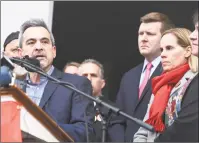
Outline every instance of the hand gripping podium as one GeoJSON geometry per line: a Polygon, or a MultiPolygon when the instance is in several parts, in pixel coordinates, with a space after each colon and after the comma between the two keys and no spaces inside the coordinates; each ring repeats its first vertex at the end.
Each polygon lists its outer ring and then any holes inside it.
{"type": "MultiPolygon", "coordinates": [[[[19,128],[22,132],[27,134],[40,140],[40,141],[51,142],[74,142],[74,140],[58,126],[56,122],[49,117],[47,113],[46,113],[39,107],[34,103],[32,101],[23,91],[13,84],[12,86],[6,87],[0,87],[1,105],[1,142],[6,141],[2,137],[4,133],[9,134],[9,132],[7,131],[12,131],[12,129],[10,130],[2,130],[3,126],[5,127],[6,125],[7,118],[3,118],[2,116],[8,114],[10,110],[12,107],[12,111],[17,111],[14,114],[13,118],[8,120],[14,120],[14,118],[18,114],[16,114],[18,111],[19,115],[18,119],[19,118],[18,122],[19,128]],[[6,107],[4,103],[9,103],[7,102],[13,103],[14,106],[7,106],[8,112],[5,113],[4,109],[2,108],[6,107]]],[[[10,140],[10,142],[14,142],[14,140],[10,140]]]]}

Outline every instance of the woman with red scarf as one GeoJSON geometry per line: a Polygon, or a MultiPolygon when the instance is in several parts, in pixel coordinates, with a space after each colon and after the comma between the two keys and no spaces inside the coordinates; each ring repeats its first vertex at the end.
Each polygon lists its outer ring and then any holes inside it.
{"type": "MultiPolygon", "coordinates": [[[[191,137],[181,132],[183,130],[187,130],[188,126],[191,131],[187,132],[194,132],[195,128],[191,120],[197,118],[192,114],[186,114],[189,116],[182,119],[183,120],[178,120],[179,116],[185,108],[181,104],[184,97],[184,93],[190,81],[197,75],[198,71],[198,58],[192,54],[192,49],[190,41],[189,36],[191,32],[184,28],[175,28],[165,31],[163,34],[160,42],[161,58],[162,67],[164,72],[159,76],[152,79],[152,94],[150,102],[148,106],[147,112],[145,116],[144,121],[154,127],[155,132],[151,132],[141,127],[134,135],[134,142],[153,142],[156,138],[161,136],[167,129],[175,123],[180,124],[180,130],[172,130],[179,135],[186,136],[185,138],[189,142],[191,137]]],[[[184,140],[177,139],[169,140],[167,137],[167,141],[186,141],[184,140]]],[[[187,112],[194,113],[195,109],[194,108],[187,112]]],[[[162,139],[157,141],[163,141],[162,139]]]]}

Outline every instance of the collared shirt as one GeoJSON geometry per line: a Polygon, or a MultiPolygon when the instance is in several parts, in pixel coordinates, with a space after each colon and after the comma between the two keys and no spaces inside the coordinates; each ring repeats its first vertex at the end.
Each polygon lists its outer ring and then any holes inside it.
{"type": "MultiPolygon", "coordinates": [[[[35,104],[39,105],[41,99],[46,85],[48,81],[49,80],[45,77],[41,75],[40,78],[40,82],[35,84],[36,83],[32,83],[31,79],[30,81],[29,73],[26,77],[27,84],[26,91],[27,94],[32,100],[35,104]]],[[[49,75],[51,75],[54,69],[54,66],[51,66],[51,67],[47,73],[49,75]]]]}
{"type": "MultiPolygon", "coordinates": [[[[161,57],[160,56],[158,57],[152,61],[152,66],[150,74],[150,78],[151,76],[159,64],[161,60],[161,57]]],[[[144,78],[144,77],[146,70],[147,64],[149,63],[145,58],[144,62],[141,75],[140,80],[140,82],[139,86],[140,86],[144,78]]]]}

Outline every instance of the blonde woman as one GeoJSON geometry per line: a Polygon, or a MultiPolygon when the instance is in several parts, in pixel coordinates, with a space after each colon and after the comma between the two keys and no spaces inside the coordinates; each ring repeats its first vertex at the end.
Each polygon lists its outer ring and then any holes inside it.
{"type": "MultiPolygon", "coordinates": [[[[148,106],[147,112],[144,119],[145,122],[153,126],[156,132],[150,132],[145,129],[141,127],[134,135],[134,142],[144,142],[163,141],[188,141],[197,140],[195,132],[197,133],[197,129],[194,124],[196,124],[197,114],[193,114],[197,109],[193,106],[191,104],[192,99],[189,98],[185,103],[184,97],[185,99],[184,93],[187,86],[189,82],[197,75],[198,71],[198,58],[192,54],[192,49],[190,41],[189,36],[191,32],[184,28],[176,28],[165,31],[162,35],[160,43],[161,51],[161,61],[164,71],[161,75],[156,77],[152,79],[152,94],[150,102],[148,106]],[[187,106],[189,102],[191,106],[187,106]]],[[[194,93],[193,98],[195,98],[197,93],[194,93]]]]}

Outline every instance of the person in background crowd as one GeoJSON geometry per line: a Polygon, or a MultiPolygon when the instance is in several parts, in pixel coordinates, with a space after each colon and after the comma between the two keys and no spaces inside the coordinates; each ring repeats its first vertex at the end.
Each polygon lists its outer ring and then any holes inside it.
{"type": "Polygon", "coordinates": [[[19,47],[19,41],[18,39],[19,35],[19,31],[15,31],[17,32],[13,32],[9,34],[5,40],[3,47],[4,47],[4,54],[9,57],[19,57],[19,51],[18,53],[19,47]]]}
{"type": "Polygon", "coordinates": [[[198,9],[197,9],[194,14],[193,17],[193,21],[195,28],[195,30],[191,33],[190,38],[192,46],[192,53],[196,56],[198,56],[198,40],[199,42],[198,35],[198,30],[199,32],[198,25],[198,9]]]}
{"type": "MultiPolygon", "coordinates": [[[[164,142],[170,141],[179,142],[183,141],[190,142],[199,142],[198,135],[198,120],[199,122],[198,115],[199,112],[198,107],[198,81],[198,74],[188,82],[190,83],[186,85],[187,87],[184,94],[181,105],[181,109],[183,110],[179,115],[175,122],[164,132],[157,138],[156,137],[155,142],[166,141],[164,142]],[[185,121],[182,123],[187,123],[187,125],[183,124],[183,126],[177,122],[180,121],[185,121]],[[189,117],[185,119],[184,117],[189,117]]],[[[198,57],[198,9],[194,13],[193,17],[193,21],[195,28],[195,30],[191,33],[190,37],[192,48],[192,54],[198,57]]],[[[195,61],[198,62],[198,60],[195,61]]]]}
{"type": "Polygon", "coordinates": [[[78,66],[79,68],[80,64],[76,62],[68,62],[64,67],[63,71],[66,73],[77,74],[78,70],[78,66]]]}
{"type": "MultiPolygon", "coordinates": [[[[93,90],[93,96],[102,100],[110,104],[111,104],[111,100],[110,102],[102,93],[102,89],[103,89],[105,85],[104,74],[104,68],[102,64],[98,61],[94,59],[86,59],[80,64],[79,68],[78,73],[80,76],[84,76],[88,78],[91,82],[93,90]]],[[[96,111],[94,111],[95,117],[95,121],[93,125],[93,126],[95,130],[96,137],[90,137],[92,141],[101,142],[102,140],[102,117],[107,118],[108,114],[108,109],[104,108],[106,107],[97,106],[95,102],[94,101],[94,106],[99,109],[101,113],[96,115],[96,111]]],[[[107,141],[109,141],[109,138],[107,134],[106,137],[107,141]]],[[[90,109],[88,109],[88,112],[91,112],[90,109]]]]}
{"type": "MultiPolygon", "coordinates": [[[[4,50],[3,54],[8,57],[10,58],[13,57],[18,57],[18,58],[20,57],[19,52],[19,41],[18,39],[19,35],[19,31],[15,31],[17,32],[13,32],[8,35],[4,43],[3,48],[4,46],[4,50]]],[[[23,69],[21,66],[14,64],[15,68],[14,67],[13,73],[15,74],[14,77],[15,75],[17,79],[22,79],[26,76],[27,72],[24,67],[23,69]]]]}
{"type": "Polygon", "coordinates": [[[92,59],[88,59],[86,60],[85,60],[80,64],[78,74],[79,72],[79,75],[86,77],[91,81],[92,86],[93,90],[93,94],[92,95],[96,97],[104,96],[102,94],[102,89],[103,89],[105,85],[104,74],[104,69],[101,63],[96,60],[92,59]]]}
{"type": "Polygon", "coordinates": [[[192,49],[190,41],[189,36],[191,32],[187,29],[183,28],[175,28],[167,31],[163,33],[160,44],[161,46],[161,60],[164,72],[159,76],[152,79],[152,84],[153,94],[151,97],[150,104],[148,105],[148,109],[144,119],[145,122],[153,126],[155,131],[153,133],[141,127],[135,135],[134,138],[134,142],[153,142],[154,140],[158,142],[165,141],[180,142],[184,142],[196,141],[198,137],[198,132],[196,132],[198,128],[198,110],[198,106],[196,106],[198,102],[198,92],[192,93],[192,95],[183,95],[189,83],[198,73],[198,58],[192,54],[192,49]]]}

